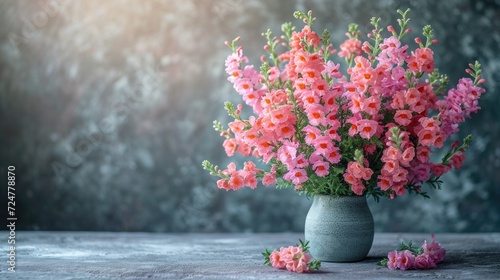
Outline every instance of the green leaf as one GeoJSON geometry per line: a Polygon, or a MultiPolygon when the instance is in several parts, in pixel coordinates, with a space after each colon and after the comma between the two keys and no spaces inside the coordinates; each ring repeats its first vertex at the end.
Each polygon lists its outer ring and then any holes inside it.
{"type": "Polygon", "coordinates": [[[387,266],[387,264],[389,260],[388,258],[385,258],[383,259],[377,263],[377,265],[382,266],[387,266]]]}
{"type": "Polygon", "coordinates": [[[270,256],[272,253],[272,251],[271,251],[267,248],[266,247],[265,252],[260,253],[264,256],[264,262],[265,260],[264,264],[267,265],[271,266],[269,265],[271,265],[270,256]]]}
{"type": "Polygon", "coordinates": [[[315,260],[310,262],[309,261],[309,266],[312,271],[316,271],[320,269],[321,265],[321,261],[319,260],[315,260]]]}

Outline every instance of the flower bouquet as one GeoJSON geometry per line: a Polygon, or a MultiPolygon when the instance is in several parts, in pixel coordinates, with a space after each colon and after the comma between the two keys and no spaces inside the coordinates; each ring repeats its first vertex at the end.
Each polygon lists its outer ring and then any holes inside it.
{"type": "Polygon", "coordinates": [[[363,41],[357,24],[349,25],[346,40],[339,46],[340,51],[334,49],[327,29],[320,35],[311,28],[315,20],[311,13],[295,12],[294,16],[306,24],[299,32],[290,22],[282,25],[283,36],[274,37],[269,29],[263,36],[268,40],[264,48],[269,57],[262,56],[260,71],[248,63],[248,59],[243,53],[243,47],[237,46],[238,38],[226,43],[232,50],[225,63],[228,79],[251,110],[245,110],[243,104],[234,105],[227,101],[224,108],[234,120],[225,128],[219,121],[214,121],[214,127],[225,140],[223,145],[228,157],[238,153],[244,156],[252,156],[267,165],[268,169],[260,169],[253,161],[246,161],[240,171],[233,162],[224,170],[205,160],[202,166],[213,175],[220,177],[216,186],[226,190],[237,190],[243,187],[256,188],[259,179],[266,186],[293,187],[309,196],[324,195],[337,197],[359,195],[393,198],[408,193],[429,197],[421,188],[425,182],[433,188],[440,188],[440,177],[453,168],[460,168],[465,158],[463,154],[471,142],[470,135],[461,142],[455,141],[437,164],[430,161],[430,155],[441,149],[452,135],[458,132],[458,125],[480,109],[477,102],[485,90],[481,86],[485,81],[481,76],[480,64],[476,61],[466,71],[472,78],[461,78],[455,87],[446,91],[449,79],[435,68],[434,53],[431,48],[437,41],[430,26],[423,27],[423,39],[416,37],[409,45],[402,42],[410,33],[408,11],[399,11],[398,28],[378,26],[380,19],[371,18],[372,29],[363,41]],[[341,69],[341,64],[334,62],[337,57],[345,59],[346,70],[341,69]]]}

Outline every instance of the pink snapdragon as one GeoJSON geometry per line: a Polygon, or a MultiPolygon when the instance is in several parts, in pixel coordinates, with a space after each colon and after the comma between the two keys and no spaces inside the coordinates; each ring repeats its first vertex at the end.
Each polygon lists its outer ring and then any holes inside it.
{"type": "Polygon", "coordinates": [[[351,184],[351,188],[354,193],[358,195],[362,194],[365,188],[362,182],[362,179],[366,181],[370,179],[373,174],[373,170],[367,167],[363,167],[359,162],[349,162],[344,176],[345,181],[351,184]]]}
{"type": "Polygon", "coordinates": [[[448,136],[454,133],[458,132],[458,124],[465,121],[465,116],[470,117],[470,113],[477,112],[480,108],[477,102],[479,98],[485,91],[484,89],[474,84],[472,80],[468,78],[461,78],[456,89],[449,90],[447,95],[444,100],[436,101],[440,111],[439,116],[440,119],[443,124],[443,129],[448,136]]]}
{"type": "Polygon", "coordinates": [[[434,234],[431,234],[432,238],[432,242],[428,245],[426,239],[420,248],[412,246],[412,242],[407,243],[409,244],[402,243],[399,251],[396,250],[389,252],[387,258],[382,260],[379,264],[386,266],[391,270],[401,269],[399,270],[420,269],[428,269],[436,267],[437,264],[443,261],[446,253],[446,250],[439,244],[434,242],[434,234]]]}
{"type": "Polygon", "coordinates": [[[395,64],[399,65],[403,63],[404,60],[408,58],[407,49],[408,49],[408,45],[401,46],[401,43],[398,38],[393,36],[384,39],[383,43],[380,44],[381,51],[376,59],[382,64],[386,64],[391,66],[395,64]]]}
{"type": "Polygon", "coordinates": [[[479,99],[485,91],[479,63],[471,64],[466,72],[473,78],[461,78],[455,87],[444,93],[442,85],[446,82],[435,67],[435,55],[431,47],[436,42],[429,27],[425,28],[426,43],[419,39],[415,40],[418,47],[401,43],[402,36],[411,33],[406,27],[406,12],[399,21],[400,33],[392,26],[382,29],[390,32],[374,30],[366,36],[379,44],[374,46],[372,40],[365,40],[356,25],[350,25],[346,40],[340,44],[338,54],[326,38],[321,37],[309,26],[314,20],[311,14],[299,13],[294,14],[307,24],[300,30],[288,24],[282,25],[284,36],[274,37],[269,33],[264,34],[267,40],[264,50],[268,52],[269,58],[264,58],[261,68],[250,64],[241,47],[236,45],[238,39],[226,43],[233,51],[224,62],[229,81],[244,102],[236,106],[226,102],[225,109],[233,119],[225,129],[220,122],[214,122],[214,128],[225,138],[222,144],[228,156],[240,155],[256,157],[265,164],[273,165],[274,171],[220,169],[208,162],[203,163],[204,168],[221,179],[216,184],[221,189],[236,190],[246,186],[255,189],[260,179],[264,185],[271,185],[279,181],[284,185],[309,194],[343,195],[347,194],[383,196],[393,198],[409,192],[427,196],[426,192],[421,191],[422,183],[441,184],[436,179],[452,169],[462,168],[465,158],[464,153],[471,141],[467,137],[459,148],[451,146],[441,162],[430,162],[430,155],[442,148],[451,135],[458,132],[458,126],[479,109],[479,99]],[[316,186],[323,179],[341,185],[336,190],[316,186]],[[341,69],[338,58],[345,58],[348,68],[341,69]],[[286,50],[277,49],[280,43],[286,50]]]}
{"type": "Polygon", "coordinates": [[[410,269],[414,266],[415,258],[414,254],[410,251],[408,250],[404,250],[406,251],[399,252],[397,256],[396,265],[400,270],[405,270],[410,269]]]}
{"type": "Polygon", "coordinates": [[[434,69],[434,63],[433,54],[434,54],[432,50],[428,48],[419,48],[412,52],[410,56],[406,61],[410,70],[415,74],[420,73],[431,73],[434,69]]]}
{"type": "Polygon", "coordinates": [[[355,38],[351,38],[343,42],[340,46],[341,51],[337,54],[341,57],[353,57],[361,55],[362,51],[361,47],[363,43],[359,40],[355,38]]]}
{"type": "Polygon", "coordinates": [[[308,242],[304,242],[300,240],[300,245],[296,246],[281,247],[279,251],[275,250],[271,251],[267,250],[261,254],[265,257],[265,263],[275,268],[280,269],[286,269],[291,272],[302,273],[310,272],[319,269],[321,264],[320,260],[311,261],[311,256],[308,252],[308,242]]]}
{"type": "Polygon", "coordinates": [[[446,250],[445,249],[441,247],[441,245],[435,242],[435,235],[431,233],[432,239],[432,240],[430,244],[429,245],[425,239],[423,244],[422,247],[424,251],[424,254],[429,255],[436,265],[437,264],[444,260],[445,254],[446,254],[446,250]]]}
{"type": "Polygon", "coordinates": [[[436,267],[436,263],[433,260],[430,255],[426,254],[421,254],[415,257],[414,268],[417,269],[428,269],[436,267]]]}

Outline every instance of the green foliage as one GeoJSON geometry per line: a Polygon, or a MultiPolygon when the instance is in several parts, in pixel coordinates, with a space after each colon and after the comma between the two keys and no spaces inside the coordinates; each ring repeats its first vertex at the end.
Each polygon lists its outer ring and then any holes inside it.
{"type": "Polygon", "coordinates": [[[312,11],[308,11],[308,12],[306,15],[305,13],[300,11],[297,11],[293,14],[295,18],[303,20],[305,24],[309,25],[310,27],[314,23],[315,19],[312,15],[312,11]]]}
{"type": "Polygon", "coordinates": [[[423,29],[423,34],[426,38],[426,42],[425,46],[426,48],[432,45],[432,41],[434,36],[434,33],[432,27],[429,25],[425,25],[423,29]]]}
{"type": "Polygon", "coordinates": [[[400,27],[400,31],[397,37],[400,40],[405,37],[408,33],[407,32],[407,27],[410,20],[411,19],[407,17],[410,11],[410,7],[403,12],[403,11],[399,9],[398,8],[397,13],[401,15],[401,18],[397,20],[398,23],[400,27]]]}
{"type": "Polygon", "coordinates": [[[440,74],[439,70],[436,67],[430,75],[429,74],[430,85],[433,86],[435,94],[438,95],[442,95],[446,89],[449,83],[449,79],[447,75],[443,74],[440,74]]]}
{"type": "Polygon", "coordinates": [[[272,254],[272,250],[271,252],[267,247],[264,252],[260,253],[264,256],[264,264],[270,266],[271,266],[270,255],[272,254]]]}

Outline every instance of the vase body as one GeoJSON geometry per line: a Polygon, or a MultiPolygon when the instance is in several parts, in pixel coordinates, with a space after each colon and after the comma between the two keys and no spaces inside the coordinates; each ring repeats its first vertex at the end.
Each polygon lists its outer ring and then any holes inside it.
{"type": "Polygon", "coordinates": [[[305,239],[310,242],[310,251],[313,257],[322,261],[333,262],[351,262],[363,260],[367,255],[372,245],[374,234],[374,224],[373,217],[367,203],[365,196],[355,196],[335,197],[323,195],[314,195],[313,203],[307,215],[305,223],[305,239]]]}

